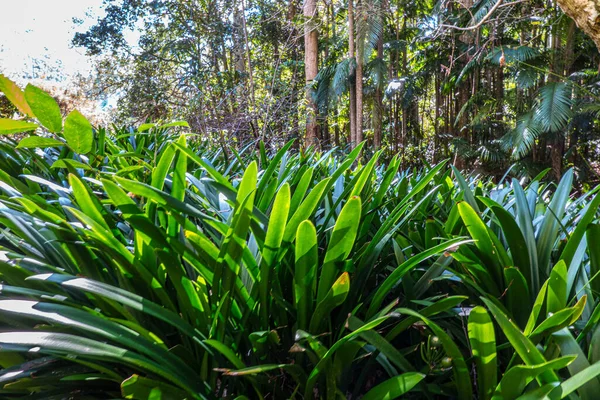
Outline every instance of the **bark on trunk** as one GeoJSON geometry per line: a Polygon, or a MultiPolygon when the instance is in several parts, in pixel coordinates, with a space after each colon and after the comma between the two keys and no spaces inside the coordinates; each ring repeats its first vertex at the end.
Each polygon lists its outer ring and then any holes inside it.
{"type": "Polygon", "coordinates": [[[557,0],[558,4],[565,14],[574,20],[578,27],[584,31],[595,43],[598,49],[600,50],[600,0],[557,0]]]}
{"type": "MultiPolygon", "coordinates": [[[[357,143],[356,113],[356,86],[351,82],[350,85],[349,95],[350,99],[349,103],[350,111],[349,109],[350,131],[350,144],[351,148],[355,147],[357,143]]],[[[355,56],[354,24],[354,0],[348,0],[348,23],[349,45],[349,58],[352,60],[355,56]]],[[[354,75],[355,70],[352,66],[350,69],[350,78],[354,75]]]]}
{"type": "Polygon", "coordinates": [[[318,72],[318,36],[316,16],[317,16],[317,4],[316,0],[305,0],[303,9],[305,20],[304,28],[305,48],[305,67],[306,89],[306,96],[308,111],[306,127],[306,145],[308,146],[316,144],[318,124],[317,123],[317,116],[318,110],[313,98],[313,94],[312,83],[318,72]]]}

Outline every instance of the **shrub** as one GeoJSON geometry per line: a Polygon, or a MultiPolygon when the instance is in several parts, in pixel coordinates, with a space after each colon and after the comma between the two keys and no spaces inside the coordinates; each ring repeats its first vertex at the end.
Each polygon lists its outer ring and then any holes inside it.
{"type": "Polygon", "coordinates": [[[589,398],[597,388],[597,324],[600,313],[594,303],[598,257],[594,246],[586,246],[596,236],[597,190],[571,200],[571,176],[567,173],[554,192],[537,178],[524,189],[517,181],[506,187],[465,177],[441,164],[425,170],[400,171],[398,158],[383,166],[378,153],[364,164],[360,159],[361,146],[343,158],[311,149],[299,154],[290,150],[291,142],[276,151],[259,144],[242,149],[209,147],[195,136],[177,133],[186,123],[96,130],[76,111],[63,119],[52,100],[33,87],[21,90],[3,78],[1,88],[27,119],[0,121],[0,134],[35,132],[16,143],[10,139],[0,142],[0,315],[2,319],[0,338],[0,393],[9,398],[267,398],[391,398],[402,397],[515,398],[521,395],[589,398]]]}

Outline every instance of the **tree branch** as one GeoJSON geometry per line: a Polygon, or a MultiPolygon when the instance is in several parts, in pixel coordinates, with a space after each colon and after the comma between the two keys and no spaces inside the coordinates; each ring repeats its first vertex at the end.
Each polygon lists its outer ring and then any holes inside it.
{"type": "Polygon", "coordinates": [[[475,25],[467,27],[460,27],[453,25],[448,25],[442,24],[441,27],[453,29],[463,31],[468,31],[475,30],[482,26],[500,6],[503,2],[503,0],[498,0],[485,16],[484,16],[480,22],[475,25]]]}

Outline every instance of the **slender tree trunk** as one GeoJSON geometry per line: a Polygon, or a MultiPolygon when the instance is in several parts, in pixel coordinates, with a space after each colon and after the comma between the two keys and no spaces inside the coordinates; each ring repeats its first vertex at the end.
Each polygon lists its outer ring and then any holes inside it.
{"type": "MultiPolygon", "coordinates": [[[[349,112],[350,128],[350,147],[353,148],[356,146],[357,142],[356,110],[356,86],[351,82],[350,85],[349,95],[350,99],[349,104],[350,108],[349,112]]],[[[351,80],[354,75],[355,70],[353,61],[355,57],[354,21],[354,0],[348,0],[348,24],[349,46],[349,56],[351,63],[350,74],[351,80]]]]}
{"type": "MultiPolygon", "coordinates": [[[[356,58],[357,62],[356,71],[356,144],[357,144],[363,141],[363,70],[365,61],[364,58],[364,46],[365,42],[364,37],[360,37],[357,44],[357,53],[356,58]]],[[[365,10],[360,9],[361,5],[361,0],[357,0],[357,5],[360,11],[359,14],[360,19],[365,19],[365,10]]]]}
{"type": "MultiPolygon", "coordinates": [[[[382,134],[383,116],[383,96],[381,84],[379,81],[376,85],[375,95],[375,99],[373,107],[373,123],[374,141],[374,145],[375,151],[381,147],[382,134]]],[[[377,57],[381,62],[383,59],[383,39],[382,35],[378,38],[377,51],[377,57]]],[[[383,77],[380,77],[380,80],[383,80],[383,77]]]]}
{"type": "Polygon", "coordinates": [[[306,96],[308,112],[306,127],[306,146],[316,145],[318,126],[316,121],[318,110],[313,98],[313,94],[312,83],[318,72],[318,36],[316,16],[317,16],[317,5],[316,0],[305,0],[303,9],[305,18],[304,27],[305,51],[305,67],[306,89],[306,96]]]}

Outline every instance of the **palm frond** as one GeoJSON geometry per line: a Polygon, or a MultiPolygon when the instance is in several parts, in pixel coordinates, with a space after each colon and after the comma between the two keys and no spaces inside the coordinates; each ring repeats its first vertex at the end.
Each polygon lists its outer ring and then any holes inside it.
{"type": "Polygon", "coordinates": [[[355,24],[356,22],[356,31],[357,51],[362,52],[363,62],[367,62],[376,46],[383,33],[383,12],[381,0],[362,1],[357,9],[355,24]]]}
{"type": "Polygon", "coordinates": [[[515,78],[518,87],[522,89],[527,89],[532,87],[536,84],[540,77],[540,73],[532,68],[520,68],[517,72],[515,78]]]}
{"type": "Polygon", "coordinates": [[[541,55],[538,49],[527,46],[519,46],[515,48],[508,46],[499,46],[489,53],[486,58],[494,65],[500,65],[502,56],[504,55],[504,61],[509,65],[513,63],[523,62],[527,62],[535,59],[541,55]]]}
{"type": "Polygon", "coordinates": [[[383,89],[387,81],[387,66],[384,60],[379,58],[375,58],[367,64],[367,70],[372,78],[374,83],[377,88],[383,89]]]}
{"type": "Polygon", "coordinates": [[[536,139],[542,134],[542,128],[536,119],[533,112],[530,112],[520,117],[515,128],[504,136],[501,140],[503,149],[511,152],[511,154],[514,159],[520,159],[526,156],[531,151],[536,139]]]}
{"type": "Polygon", "coordinates": [[[541,126],[544,131],[557,133],[555,132],[565,129],[572,114],[572,100],[571,96],[572,92],[570,85],[562,82],[551,82],[540,89],[536,100],[536,104],[534,108],[534,118],[541,126]]]}

